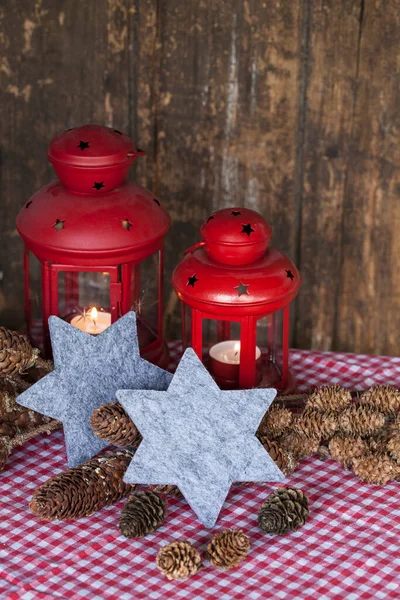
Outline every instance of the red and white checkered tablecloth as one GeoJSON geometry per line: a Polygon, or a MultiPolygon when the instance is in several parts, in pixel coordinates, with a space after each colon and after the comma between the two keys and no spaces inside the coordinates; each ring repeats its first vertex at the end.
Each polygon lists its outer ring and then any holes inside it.
{"type": "MultiPolygon", "coordinates": [[[[394,483],[383,488],[363,484],[331,460],[321,461],[314,457],[303,462],[298,470],[285,480],[285,484],[299,487],[309,496],[310,516],[304,527],[290,535],[273,537],[264,534],[257,528],[257,511],[266,497],[278,484],[263,484],[232,487],[213,533],[228,528],[241,528],[250,536],[251,552],[239,569],[225,572],[215,569],[205,560],[206,568],[187,581],[170,582],[158,572],[155,561],[160,546],[177,539],[189,539],[203,555],[212,533],[199,524],[183,498],[170,498],[165,525],[143,540],[128,540],[119,535],[117,524],[123,501],[92,516],[76,521],[47,523],[36,518],[29,512],[28,501],[35,487],[66,468],[62,432],[37,437],[13,454],[0,476],[0,600],[87,599],[127,600],[204,599],[230,600],[235,599],[335,599],[358,600],[400,598],[400,484],[394,483]]],[[[400,358],[375,357],[303,351],[292,351],[291,364],[300,390],[335,381],[356,390],[380,381],[400,386],[400,358]]]]}

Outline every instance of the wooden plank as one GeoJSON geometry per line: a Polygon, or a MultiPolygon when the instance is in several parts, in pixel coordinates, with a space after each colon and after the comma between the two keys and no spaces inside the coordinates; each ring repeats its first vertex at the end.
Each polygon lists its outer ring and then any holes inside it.
{"type": "Polygon", "coordinates": [[[122,129],[129,128],[128,45],[127,22],[132,3],[124,0],[71,0],[67,3],[57,3],[50,0],[4,0],[0,9],[0,79],[2,94],[0,117],[2,125],[2,147],[0,201],[1,210],[0,229],[0,271],[2,278],[0,292],[0,322],[12,327],[23,327],[22,262],[23,258],[22,245],[15,229],[15,217],[28,197],[53,177],[53,172],[47,161],[46,152],[49,142],[53,136],[66,128],[90,122],[110,124],[122,129]]]}
{"type": "Polygon", "coordinates": [[[295,344],[300,347],[331,350],[336,328],[336,319],[341,269],[343,206],[345,202],[345,186],[347,169],[351,158],[350,141],[352,132],[354,97],[357,74],[357,57],[359,36],[361,1],[339,0],[335,2],[318,1],[310,3],[309,26],[304,29],[304,34],[309,39],[303,43],[309,50],[306,59],[309,65],[304,74],[305,102],[304,125],[304,148],[302,157],[300,190],[301,212],[299,240],[300,266],[303,282],[297,304],[296,335],[295,344]]]}
{"type": "Polygon", "coordinates": [[[356,89],[353,130],[346,188],[346,200],[343,224],[343,264],[340,290],[336,338],[333,343],[338,349],[381,354],[399,354],[400,304],[400,151],[399,143],[400,117],[398,108],[400,104],[400,55],[399,51],[400,25],[399,5],[396,0],[365,0],[361,26],[358,65],[358,85],[356,89]]]}
{"type": "MultiPolygon", "coordinates": [[[[259,210],[268,218],[274,228],[274,244],[295,257],[296,247],[296,228],[293,224],[293,215],[297,214],[293,183],[298,106],[299,42],[300,3],[227,0],[217,3],[210,0],[201,0],[196,3],[184,3],[177,0],[161,0],[159,18],[161,56],[157,113],[157,172],[156,185],[160,196],[171,212],[173,225],[167,248],[166,275],[170,274],[185,249],[199,239],[199,228],[204,218],[214,210],[231,205],[245,206],[259,210]]],[[[170,333],[174,335],[179,331],[179,313],[175,296],[170,292],[167,312],[170,333]]]]}

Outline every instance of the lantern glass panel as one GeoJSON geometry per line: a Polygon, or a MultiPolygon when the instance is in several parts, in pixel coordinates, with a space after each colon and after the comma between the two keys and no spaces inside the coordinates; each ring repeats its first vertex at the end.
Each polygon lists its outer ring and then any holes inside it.
{"type": "Polygon", "coordinates": [[[140,346],[144,347],[152,343],[158,338],[159,332],[158,314],[159,302],[159,252],[156,252],[132,267],[131,286],[131,294],[132,302],[131,309],[137,313],[139,342],[140,346]]]}
{"type": "Polygon", "coordinates": [[[109,273],[97,272],[73,272],[65,271],[58,274],[59,308],[59,314],[61,318],[68,318],[75,314],[83,313],[93,307],[98,309],[109,310],[110,304],[110,277],[109,273]]]}
{"type": "Polygon", "coordinates": [[[282,350],[283,332],[283,310],[279,310],[258,320],[256,333],[257,345],[261,350],[263,367],[263,385],[274,384],[282,379],[282,360],[283,354],[282,350]]]}
{"type": "Polygon", "coordinates": [[[35,345],[40,346],[42,342],[43,331],[42,324],[42,267],[41,263],[34,254],[29,253],[29,295],[30,317],[30,321],[28,324],[32,341],[35,345]]]}
{"type": "Polygon", "coordinates": [[[182,334],[183,352],[189,347],[191,347],[192,331],[192,309],[187,305],[181,302],[182,312],[182,334]]]}
{"type": "Polygon", "coordinates": [[[238,386],[239,380],[240,356],[240,322],[236,322],[203,318],[203,361],[220,387],[225,388],[234,388],[238,386]]]}

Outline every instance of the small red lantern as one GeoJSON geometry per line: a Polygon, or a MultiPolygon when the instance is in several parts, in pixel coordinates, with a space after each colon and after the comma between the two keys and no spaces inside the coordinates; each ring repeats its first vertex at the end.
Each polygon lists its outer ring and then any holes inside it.
{"type": "Polygon", "coordinates": [[[163,262],[163,239],[170,226],[170,216],[151,192],[136,184],[125,180],[132,162],[145,152],[136,149],[128,136],[115,129],[93,125],[87,125],[66,131],[52,140],[47,154],[60,180],[48,184],[31,197],[17,217],[17,228],[25,243],[25,305],[28,333],[32,340],[49,355],[48,317],[53,314],[62,317],[78,328],[93,334],[99,333],[131,309],[137,311],[139,343],[142,353],[147,359],[161,366],[167,366],[168,355],[162,332],[163,262]]]}
{"type": "Polygon", "coordinates": [[[174,271],[172,278],[173,284],[182,304],[182,334],[184,347],[192,346],[222,388],[246,388],[272,386],[287,391],[293,383],[288,368],[289,321],[289,305],[296,296],[300,285],[300,274],[290,259],[276,249],[268,247],[271,236],[271,228],[259,213],[245,208],[231,208],[221,210],[211,215],[201,228],[203,241],[188,249],[183,259],[174,271]]]}

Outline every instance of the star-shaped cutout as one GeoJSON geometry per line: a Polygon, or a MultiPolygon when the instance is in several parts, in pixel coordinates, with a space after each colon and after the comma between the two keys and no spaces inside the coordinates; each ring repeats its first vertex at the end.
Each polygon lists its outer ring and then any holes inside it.
{"type": "Polygon", "coordinates": [[[193,276],[189,277],[188,276],[187,286],[189,286],[194,287],[196,282],[199,281],[195,274],[193,276]]]}
{"type": "Polygon", "coordinates": [[[153,201],[159,206],[160,206],[160,202],[157,198],[153,198],[153,201]]]}
{"type": "Polygon", "coordinates": [[[215,218],[215,215],[213,214],[209,216],[206,222],[206,224],[208,223],[215,218]]]}
{"type": "Polygon", "coordinates": [[[64,229],[65,225],[64,227],[65,220],[56,219],[56,222],[51,226],[57,231],[64,229]]]}
{"type": "Polygon", "coordinates": [[[251,481],[255,482],[280,481],[285,478],[255,435],[260,422],[276,395],[276,391],[272,389],[259,389],[228,391],[221,391],[193,350],[189,347],[180,362],[167,392],[123,390],[117,391],[117,398],[142,434],[143,438],[126,472],[124,479],[127,483],[160,484],[176,484],[204,526],[213,527],[233,482],[251,481]]]}
{"type": "Polygon", "coordinates": [[[102,404],[114,401],[116,390],[123,388],[161,390],[167,389],[172,377],[170,373],[140,358],[135,313],[129,312],[100,334],[95,336],[85,333],[56,316],[49,317],[49,323],[55,370],[41,379],[18,397],[18,401],[21,405],[63,422],[65,441],[69,466],[73,467],[93,457],[108,444],[94,434],[90,425],[90,417],[93,411],[102,404]]]}
{"type": "Polygon", "coordinates": [[[251,233],[255,231],[251,226],[250,222],[249,224],[242,224],[242,233],[244,233],[248,235],[250,238],[251,233]]]}
{"type": "Polygon", "coordinates": [[[32,201],[28,201],[25,206],[25,208],[29,208],[29,207],[32,203],[32,201]]]}
{"type": "Polygon", "coordinates": [[[122,135],[122,132],[118,130],[114,129],[113,131],[118,134],[121,135],[122,135]]]}
{"type": "Polygon", "coordinates": [[[239,297],[243,295],[249,295],[249,293],[247,289],[249,286],[249,284],[246,285],[241,282],[240,282],[238,286],[234,287],[234,289],[238,290],[238,295],[239,297]]]}
{"type": "Polygon", "coordinates": [[[231,215],[235,217],[241,215],[241,212],[240,211],[236,211],[232,210],[231,215]]]}
{"type": "Polygon", "coordinates": [[[121,221],[122,225],[122,228],[127,229],[129,232],[133,224],[130,222],[128,218],[125,218],[125,219],[121,221]]]}
{"type": "Polygon", "coordinates": [[[90,148],[89,143],[90,142],[80,141],[80,142],[77,146],[79,148],[80,148],[82,152],[85,149],[90,148]]]}
{"type": "Polygon", "coordinates": [[[292,281],[294,279],[294,275],[291,271],[290,269],[288,270],[286,270],[287,276],[288,279],[289,277],[292,281]]]}
{"type": "Polygon", "coordinates": [[[99,190],[103,188],[104,187],[105,187],[103,182],[95,182],[93,186],[96,190],[99,190]]]}

